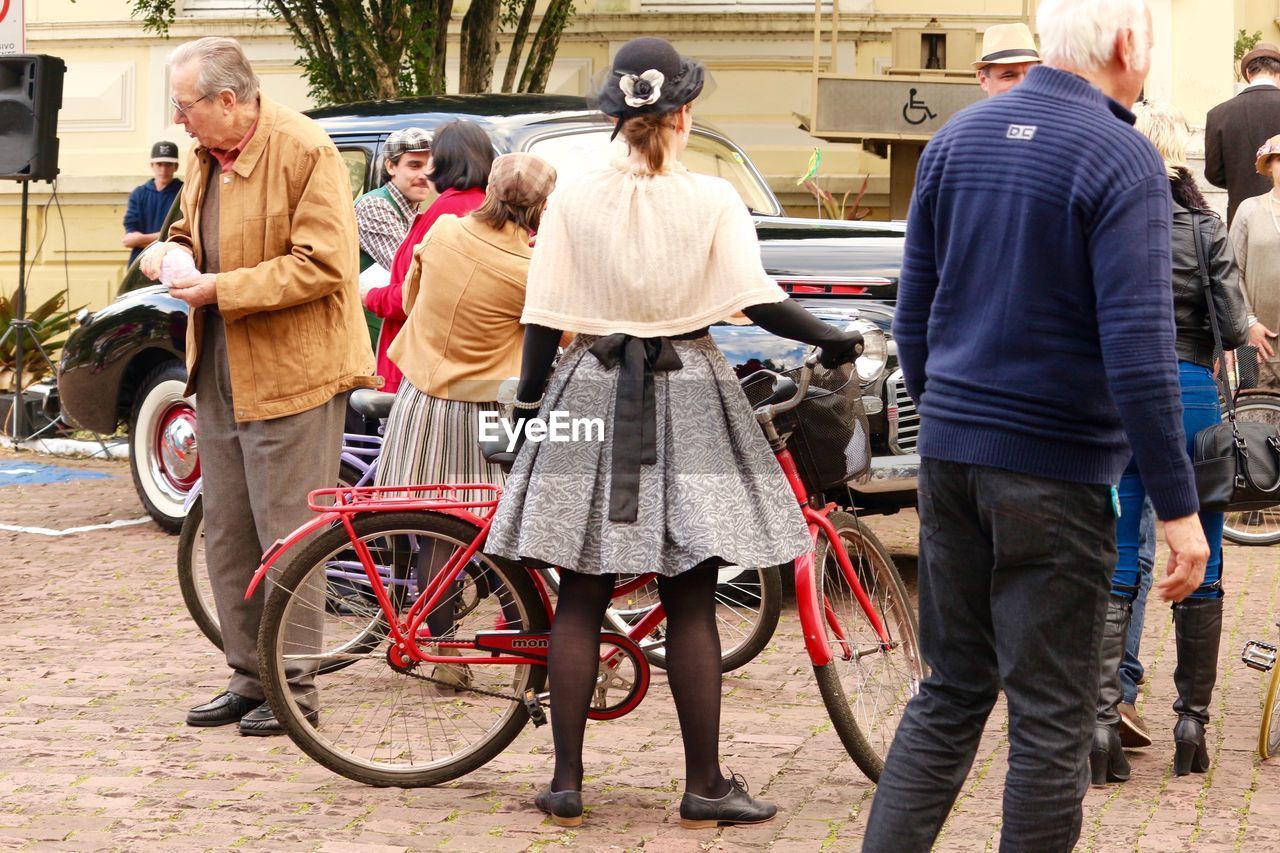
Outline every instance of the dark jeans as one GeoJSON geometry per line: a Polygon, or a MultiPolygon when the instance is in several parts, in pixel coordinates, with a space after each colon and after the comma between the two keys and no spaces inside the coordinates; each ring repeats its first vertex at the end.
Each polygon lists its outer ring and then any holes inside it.
{"type": "Polygon", "coordinates": [[[919,478],[920,553],[919,570],[921,651],[932,672],[905,710],[877,788],[863,849],[867,851],[929,851],[970,769],[990,711],[1003,686],[1009,709],[1009,755],[1004,794],[1001,851],[1071,851],[1081,828],[1081,801],[1088,785],[1088,757],[1094,725],[1100,645],[1110,578],[1115,560],[1114,520],[1107,487],[1062,482],[990,468],[923,458],[919,478]]]}

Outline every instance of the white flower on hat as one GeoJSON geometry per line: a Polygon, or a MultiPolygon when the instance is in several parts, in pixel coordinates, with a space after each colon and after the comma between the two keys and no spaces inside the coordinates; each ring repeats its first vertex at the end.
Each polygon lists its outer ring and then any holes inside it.
{"type": "Polygon", "coordinates": [[[628,106],[636,108],[652,104],[658,101],[661,96],[661,87],[665,80],[664,74],[655,69],[650,69],[639,75],[631,74],[622,75],[618,84],[624,95],[624,99],[628,106]]]}

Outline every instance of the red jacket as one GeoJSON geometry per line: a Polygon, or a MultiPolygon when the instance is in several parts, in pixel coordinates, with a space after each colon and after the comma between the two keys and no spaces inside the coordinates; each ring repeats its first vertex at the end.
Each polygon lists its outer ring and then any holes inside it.
{"type": "Polygon", "coordinates": [[[485,191],[482,187],[463,190],[448,189],[437,198],[428,209],[417,216],[396,253],[390,272],[391,284],[369,291],[365,299],[365,306],[383,320],[377,348],[377,374],[386,380],[381,390],[393,393],[398,389],[402,376],[401,371],[387,355],[388,348],[402,328],[407,318],[403,306],[403,283],[411,264],[414,250],[441,215],[450,213],[462,218],[479,207],[484,201],[485,191]]]}

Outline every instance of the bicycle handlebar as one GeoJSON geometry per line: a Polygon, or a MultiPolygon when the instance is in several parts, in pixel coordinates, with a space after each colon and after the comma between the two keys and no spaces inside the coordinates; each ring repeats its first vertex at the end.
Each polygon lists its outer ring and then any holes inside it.
{"type": "MultiPolygon", "coordinates": [[[[757,421],[762,424],[770,422],[776,417],[797,407],[806,397],[812,377],[814,368],[818,365],[820,358],[820,351],[815,348],[807,356],[797,377],[796,390],[790,399],[777,403],[766,405],[756,410],[757,421]]],[[[755,375],[762,373],[769,373],[776,377],[781,375],[773,371],[758,371],[755,375]]]]}

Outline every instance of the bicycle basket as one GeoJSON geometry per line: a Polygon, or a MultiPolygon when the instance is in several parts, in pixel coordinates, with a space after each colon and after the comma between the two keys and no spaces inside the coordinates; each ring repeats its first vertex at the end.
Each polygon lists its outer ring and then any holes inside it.
{"type": "MultiPolygon", "coordinates": [[[[860,384],[851,364],[831,370],[816,368],[810,383],[808,395],[795,409],[780,416],[774,422],[779,434],[790,433],[788,444],[805,487],[813,492],[840,486],[850,481],[862,479],[869,471],[871,459],[869,428],[862,401],[860,384]]],[[[753,405],[768,396],[772,389],[770,382],[754,382],[743,388],[753,405]]],[[[782,374],[798,382],[802,368],[796,368],[782,374]]]]}

